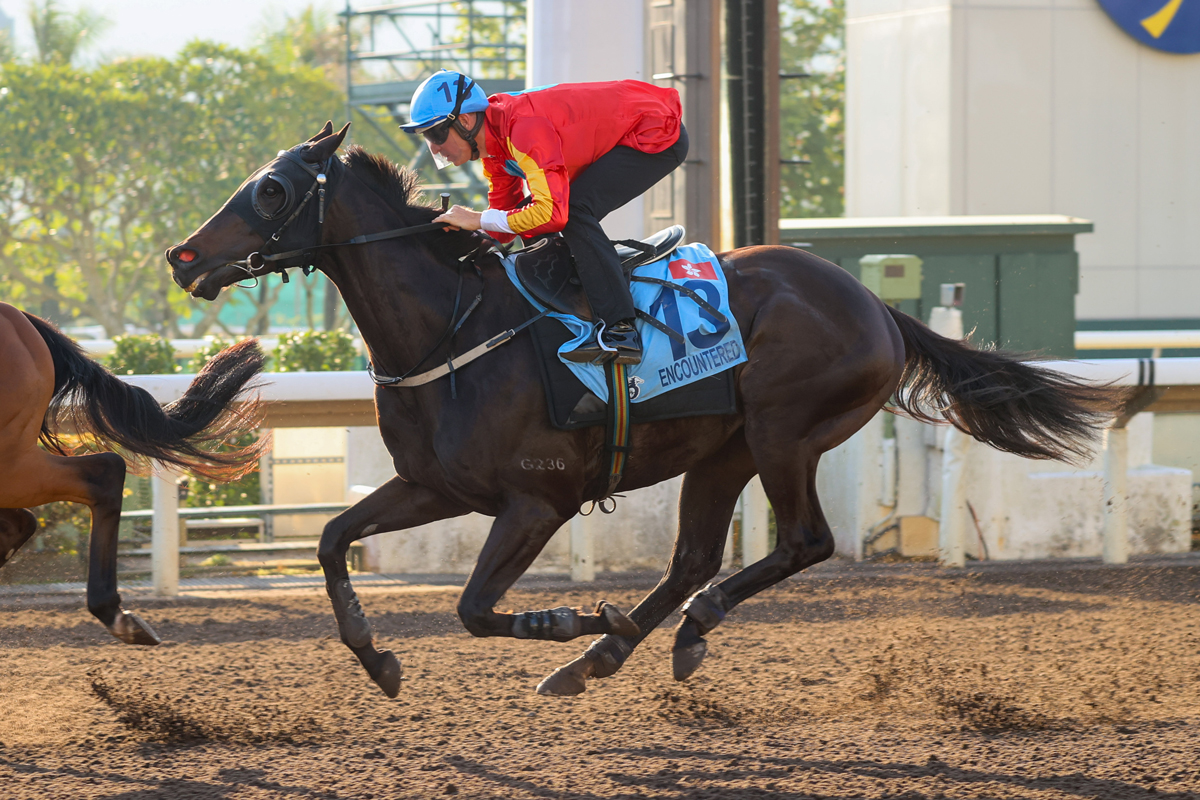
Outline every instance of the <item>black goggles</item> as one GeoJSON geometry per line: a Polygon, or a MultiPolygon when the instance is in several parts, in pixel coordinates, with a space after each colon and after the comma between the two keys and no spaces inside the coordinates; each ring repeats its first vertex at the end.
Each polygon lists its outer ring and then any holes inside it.
{"type": "Polygon", "coordinates": [[[443,145],[447,140],[454,121],[448,119],[422,132],[422,134],[426,141],[434,145],[443,145]]]}

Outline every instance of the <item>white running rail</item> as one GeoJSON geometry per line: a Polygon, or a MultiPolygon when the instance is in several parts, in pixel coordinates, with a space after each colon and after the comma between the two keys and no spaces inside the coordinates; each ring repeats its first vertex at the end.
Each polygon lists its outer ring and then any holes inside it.
{"type": "MultiPolygon", "coordinates": [[[[1041,362],[1041,366],[1092,381],[1136,388],[1143,405],[1133,410],[1155,410],[1155,403],[1170,403],[1170,411],[1200,410],[1200,391],[1190,393],[1174,391],[1188,386],[1200,386],[1200,358],[1107,359],[1041,362]]],[[[344,407],[346,401],[372,401],[375,388],[366,371],[306,373],[267,373],[262,376],[260,394],[268,408],[273,404],[304,403],[310,405],[326,403],[335,409],[344,407]]],[[[1107,434],[1106,484],[1114,502],[1107,504],[1104,557],[1109,564],[1127,561],[1127,526],[1122,514],[1111,509],[1124,507],[1124,483],[1121,477],[1127,468],[1127,436],[1122,419],[1107,434]]],[[[744,559],[747,564],[767,555],[767,503],[759,481],[755,480],[743,500],[749,524],[744,524],[744,559]]],[[[172,480],[161,478],[154,481],[156,514],[154,547],[167,548],[178,545],[178,505],[171,500],[176,488],[172,480]]],[[[169,403],[183,395],[192,375],[132,375],[122,379],[147,390],[160,403],[169,403]]],[[[576,575],[586,580],[593,576],[589,525],[578,525],[571,540],[579,558],[572,559],[576,575]]],[[[155,586],[169,594],[177,584],[177,556],[164,551],[153,558],[153,563],[163,571],[154,578],[155,586]]],[[[328,417],[328,424],[344,424],[335,412],[328,417]]]]}

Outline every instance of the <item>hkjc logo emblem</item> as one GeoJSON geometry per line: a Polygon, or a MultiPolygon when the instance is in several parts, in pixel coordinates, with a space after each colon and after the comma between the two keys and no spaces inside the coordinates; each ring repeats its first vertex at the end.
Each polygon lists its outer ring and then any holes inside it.
{"type": "Polygon", "coordinates": [[[669,271],[674,279],[694,279],[717,280],[717,276],[710,261],[703,261],[698,263],[689,261],[685,259],[678,259],[669,262],[669,271]]]}
{"type": "Polygon", "coordinates": [[[645,383],[643,378],[635,376],[629,376],[627,380],[627,389],[630,402],[631,401],[636,400],[640,395],[641,389],[641,385],[645,383]]]}
{"type": "Polygon", "coordinates": [[[1200,0],[1099,0],[1100,4],[1115,23],[1131,36],[1147,46],[1163,51],[1184,54],[1200,52],[1200,0]]]}

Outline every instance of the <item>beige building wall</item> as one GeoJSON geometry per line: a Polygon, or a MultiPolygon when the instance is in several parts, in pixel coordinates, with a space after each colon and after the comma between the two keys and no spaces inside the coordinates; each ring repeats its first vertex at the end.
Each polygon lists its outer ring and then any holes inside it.
{"type": "Polygon", "coordinates": [[[1145,47],[1121,31],[1094,0],[847,0],[847,111],[846,199],[848,216],[890,216],[1060,213],[1095,221],[1095,234],[1078,238],[1082,282],[1076,310],[1079,319],[1200,318],[1200,164],[1200,55],[1167,54],[1145,47]]]}
{"type": "MultiPolygon", "coordinates": [[[[346,466],[343,459],[347,449],[347,436],[345,428],[282,428],[274,430],[271,472],[271,503],[279,504],[343,502],[346,477],[346,466]]],[[[319,538],[325,524],[334,514],[281,514],[274,517],[273,530],[276,538],[319,538]]]]}

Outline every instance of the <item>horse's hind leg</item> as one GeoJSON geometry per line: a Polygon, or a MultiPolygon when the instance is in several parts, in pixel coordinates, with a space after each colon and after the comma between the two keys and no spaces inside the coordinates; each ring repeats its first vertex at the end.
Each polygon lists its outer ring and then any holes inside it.
{"type": "Polygon", "coordinates": [[[90,507],[92,520],[90,537],[87,600],[89,610],[115,637],[128,644],[143,645],[158,645],[161,640],[155,631],[136,614],[123,610],[117,586],[117,553],[119,524],[126,468],[122,458],[111,452],[57,460],[72,470],[83,491],[82,501],[90,507]]]}
{"type": "Polygon", "coordinates": [[[610,677],[620,668],[638,645],[691,594],[718,574],[729,526],[740,492],[755,473],[754,463],[740,431],[717,453],[695,466],[685,474],[680,495],[679,532],[668,568],[657,586],[629,614],[641,631],[635,636],[606,635],[595,641],[583,655],[552,673],[537,688],[539,695],[575,695],[586,691],[586,679],[610,677]]]}
{"type": "Polygon", "coordinates": [[[458,609],[460,619],[471,634],[479,637],[502,636],[524,639],[567,641],[583,635],[614,633],[632,636],[637,635],[639,628],[613,605],[601,601],[592,613],[568,607],[517,613],[495,612],[494,606],[513,584],[529,567],[553,535],[569,518],[547,501],[529,494],[511,498],[507,507],[497,516],[459,602],[458,609]]]}
{"type": "Polygon", "coordinates": [[[33,536],[37,529],[37,519],[28,509],[20,508],[0,509],[0,567],[4,566],[23,545],[33,536]]]}
{"type": "Polygon", "coordinates": [[[9,503],[18,502],[25,506],[36,506],[54,502],[73,502],[87,505],[91,512],[91,528],[87,596],[88,609],[116,637],[129,644],[154,645],[161,641],[152,629],[137,616],[123,610],[117,587],[117,542],[126,463],[114,453],[101,453],[77,457],[57,456],[32,447],[7,464],[5,484],[0,488],[0,498],[9,503]]]}
{"type": "Polygon", "coordinates": [[[830,447],[846,439],[870,419],[879,407],[872,404],[857,408],[818,425],[797,443],[779,436],[782,424],[748,420],[747,433],[763,482],[764,488],[775,512],[778,544],[768,556],[694,595],[684,607],[684,616],[677,630],[673,654],[673,671],[676,680],[685,680],[695,672],[706,654],[707,645],[703,637],[717,626],[729,611],[742,601],[806,568],[829,558],[835,552],[833,535],[820,507],[816,489],[816,470],[820,455],[830,447]]]}

